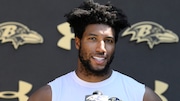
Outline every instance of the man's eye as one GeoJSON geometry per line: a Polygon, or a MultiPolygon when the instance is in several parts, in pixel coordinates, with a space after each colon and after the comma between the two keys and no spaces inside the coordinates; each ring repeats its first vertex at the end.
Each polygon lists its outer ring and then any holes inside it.
{"type": "Polygon", "coordinates": [[[109,39],[106,39],[105,42],[110,43],[114,42],[113,41],[109,39]]]}
{"type": "Polygon", "coordinates": [[[90,37],[89,40],[96,40],[96,38],[94,37],[90,37]]]}

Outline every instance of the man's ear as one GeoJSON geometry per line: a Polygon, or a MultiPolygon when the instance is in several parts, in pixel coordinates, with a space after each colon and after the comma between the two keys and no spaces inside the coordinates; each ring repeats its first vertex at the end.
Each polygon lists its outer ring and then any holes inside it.
{"type": "Polygon", "coordinates": [[[80,39],[77,37],[75,37],[75,45],[76,49],[80,50],[79,49],[80,45],[80,39]]]}

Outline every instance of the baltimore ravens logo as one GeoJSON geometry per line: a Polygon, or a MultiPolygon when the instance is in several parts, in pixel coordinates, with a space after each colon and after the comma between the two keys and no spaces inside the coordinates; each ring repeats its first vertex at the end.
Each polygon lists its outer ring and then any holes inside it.
{"type": "Polygon", "coordinates": [[[0,37],[1,43],[12,42],[13,45],[16,50],[20,45],[29,44],[27,43],[32,44],[43,43],[43,39],[41,35],[34,31],[29,29],[29,28],[24,25],[17,22],[4,22],[6,23],[1,23],[0,26],[0,37]]]}
{"type": "Polygon", "coordinates": [[[102,95],[104,94],[100,91],[95,91],[95,93],[94,91],[92,95],[86,95],[85,97],[85,101],[123,101],[121,100],[116,97],[107,98],[109,97],[105,95],[102,95]]]}
{"type": "Polygon", "coordinates": [[[171,43],[178,42],[179,40],[178,36],[176,34],[169,30],[165,29],[160,25],[156,23],[148,21],[144,21],[146,22],[140,22],[133,25],[129,28],[124,31],[122,35],[122,36],[126,36],[132,34],[132,36],[130,40],[131,41],[137,40],[136,41],[137,43],[144,42],[145,42],[145,40],[151,49],[155,46],[153,45],[157,45],[161,43],[171,43]]]}

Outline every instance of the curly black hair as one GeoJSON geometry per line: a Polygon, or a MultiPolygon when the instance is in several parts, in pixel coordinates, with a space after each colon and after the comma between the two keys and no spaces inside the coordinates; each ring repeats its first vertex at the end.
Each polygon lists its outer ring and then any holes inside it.
{"type": "Polygon", "coordinates": [[[114,29],[115,33],[115,41],[116,43],[118,39],[118,35],[120,31],[129,26],[130,26],[127,20],[127,18],[125,14],[124,14],[122,10],[117,8],[108,2],[104,5],[102,5],[98,3],[96,3],[92,0],[86,0],[88,1],[84,1],[79,7],[75,8],[71,11],[69,13],[65,14],[65,17],[67,17],[67,21],[70,25],[70,26],[73,30],[75,34],[75,36],[81,39],[84,31],[87,26],[87,25],[92,24],[104,24],[108,25],[114,29]]]}

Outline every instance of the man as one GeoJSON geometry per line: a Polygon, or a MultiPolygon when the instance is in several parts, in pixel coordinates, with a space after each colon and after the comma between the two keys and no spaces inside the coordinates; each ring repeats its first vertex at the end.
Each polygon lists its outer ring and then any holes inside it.
{"type": "Polygon", "coordinates": [[[92,0],[85,1],[77,8],[73,9],[70,13],[66,14],[67,20],[70,24],[70,26],[73,30],[75,34],[75,45],[79,52],[78,55],[78,65],[75,71],[73,71],[54,80],[49,83],[45,86],[41,88],[31,95],[28,101],[162,101],[151,89],[129,77],[125,75],[110,68],[110,65],[114,57],[115,45],[118,39],[118,35],[121,30],[129,26],[129,24],[126,17],[121,10],[120,10],[108,3],[105,5],[101,5],[98,3],[96,3],[92,0]]]}

